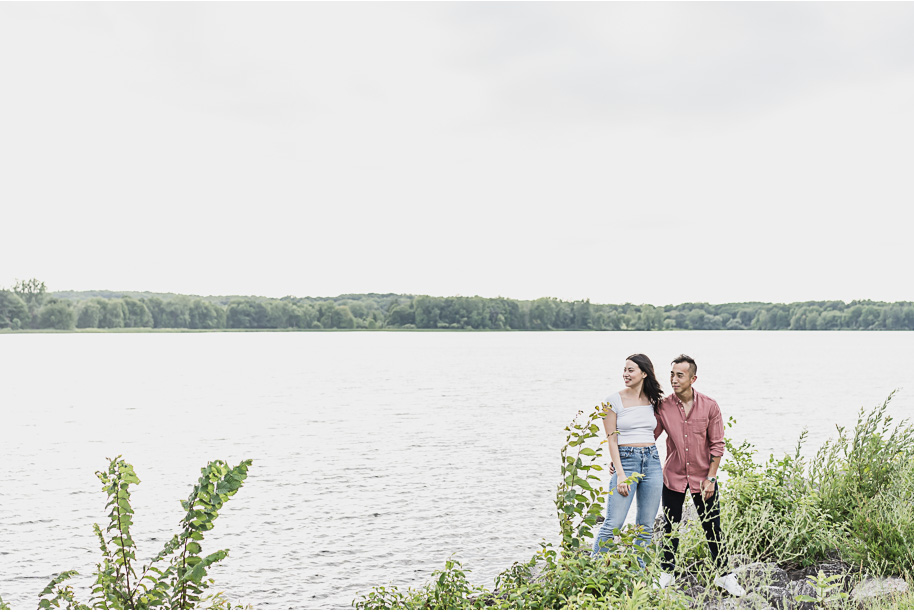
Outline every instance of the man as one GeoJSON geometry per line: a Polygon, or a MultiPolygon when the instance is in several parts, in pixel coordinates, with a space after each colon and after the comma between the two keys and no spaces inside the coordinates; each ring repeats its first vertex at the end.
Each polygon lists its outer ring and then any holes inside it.
{"type": "MultiPolygon", "coordinates": [[[[665,520],[665,532],[669,535],[682,519],[682,511],[686,493],[690,494],[700,517],[713,560],[721,574],[713,583],[735,596],[741,596],[745,593],[733,573],[729,572],[725,543],[721,529],[717,475],[724,449],[724,428],[720,408],[715,400],[694,390],[692,386],[697,379],[697,365],[691,357],[683,354],[672,361],[671,384],[673,392],[663,400],[657,415],[658,424],[654,432],[655,440],[664,430],[667,434],[667,454],[663,472],[662,508],[665,520]]],[[[672,584],[678,537],[672,537],[666,544],[659,586],[664,588],[672,584]]]]}

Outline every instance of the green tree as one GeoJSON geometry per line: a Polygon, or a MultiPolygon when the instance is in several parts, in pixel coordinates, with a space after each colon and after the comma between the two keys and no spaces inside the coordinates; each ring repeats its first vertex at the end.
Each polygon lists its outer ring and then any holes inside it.
{"type": "Polygon", "coordinates": [[[44,329],[48,329],[69,330],[75,328],[76,316],[70,302],[52,298],[46,301],[39,312],[38,319],[38,327],[44,329]]]}
{"type": "Polygon", "coordinates": [[[191,301],[189,297],[185,296],[177,296],[165,302],[162,313],[163,321],[162,327],[170,328],[187,329],[190,325],[190,307],[191,301]]]}
{"type": "Polygon", "coordinates": [[[554,325],[557,310],[555,302],[552,298],[540,298],[532,302],[530,309],[530,328],[537,330],[543,330],[552,329],[554,325]]]}
{"type": "Polygon", "coordinates": [[[102,310],[101,306],[98,303],[98,298],[81,302],[79,306],[76,327],[79,328],[98,328],[102,310]]]}
{"type": "Polygon", "coordinates": [[[819,330],[836,330],[841,328],[843,320],[843,316],[842,313],[836,310],[825,310],[819,317],[817,326],[819,330]]]}
{"type": "Polygon", "coordinates": [[[227,306],[225,317],[227,327],[234,329],[245,329],[262,328],[266,327],[268,312],[264,304],[248,298],[232,300],[227,306]]]}
{"type": "Polygon", "coordinates": [[[879,318],[879,311],[874,305],[866,305],[864,308],[859,319],[859,329],[864,329],[864,330],[873,328],[877,325],[879,318]]]}
{"type": "Polygon", "coordinates": [[[153,320],[153,327],[158,328],[166,327],[165,322],[165,311],[164,302],[161,298],[155,297],[151,297],[149,298],[143,298],[143,301],[151,315],[153,320]]]}
{"type": "Polygon", "coordinates": [[[106,300],[102,299],[98,299],[98,303],[101,309],[98,326],[100,328],[124,328],[127,315],[126,307],[121,299],[112,299],[106,300]]]}
{"type": "Polygon", "coordinates": [[[701,330],[706,329],[707,314],[704,310],[697,308],[692,308],[687,316],[688,329],[701,330]]]}
{"type": "MultiPolygon", "coordinates": [[[[589,299],[574,302],[572,307],[573,317],[573,326],[577,329],[593,329],[593,311],[589,299]]],[[[659,313],[658,325],[662,325],[662,311],[658,311],[659,313]]]]}
{"type": "Polygon", "coordinates": [[[12,291],[6,290],[0,290],[0,328],[7,328],[18,329],[30,321],[30,315],[27,304],[19,295],[12,291]]]}
{"type": "MultiPolygon", "coordinates": [[[[25,281],[21,280],[17,280],[11,290],[24,301],[27,306],[29,314],[28,321],[28,327],[35,328],[38,324],[38,312],[45,301],[47,297],[47,291],[45,283],[33,278],[25,281]]],[[[26,321],[22,320],[23,326],[25,326],[26,321]]]]}
{"type": "Polygon", "coordinates": [[[188,325],[190,329],[217,329],[224,328],[226,324],[226,317],[225,312],[221,307],[216,305],[211,302],[197,298],[191,302],[188,308],[188,325]]]}
{"type": "MultiPolygon", "coordinates": [[[[441,318],[442,305],[444,306],[443,300],[427,296],[420,296],[415,298],[413,302],[415,317],[415,326],[421,329],[433,329],[438,327],[439,321],[448,324],[454,321],[441,318]]],[[[445,317],[448,317],[446,312],[445,317]]]]}
{"type": "Polygon", "coordinates": [[[144,328],[153,326],[153,318],[147,307],[143,302],[131,297],[122,298],[125,309],[125,327],[134,328],[144,328]]]}
{"type": "Polygon", "coordinates": [[[355,320],[351,312],[347,306],[337,306],[333,311],[331,321],[331,327],[341,329],[353,329],[355,326],[355,320]]]}
{"type": "Polygon", "coordinates": [[[394,327],[401,327],[405,325],[415,325],[415,314],[413,310],[406,306],[398,304],[392,307],[389,311],[387,317],[387,325],[394,327]]]}
{"type": "Polygon", "coordinates": [[[806,330],[815,330],[819,328],[818,324],[820,316],[818,312],[814,311],[807,312],[806,321],[806,330]]]}

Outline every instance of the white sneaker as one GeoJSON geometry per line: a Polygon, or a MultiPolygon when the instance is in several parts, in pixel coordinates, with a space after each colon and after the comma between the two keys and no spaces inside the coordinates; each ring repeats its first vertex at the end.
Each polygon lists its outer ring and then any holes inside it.
{"type": "Polygon", "coordinates": [[[731,596],[740,597],[744,595],[746,591],[739,585],[734,573],[731,573],[714,579],[714,584],[719,587],[727,591],[731,596]]]}
{"type": "Polygon", "coordinates": [[[661,572],[659,579],[654,582],[654,587],[658,589],[665,589],[672,585],[674,581],[674,577],[671,573],[661,572]]]}

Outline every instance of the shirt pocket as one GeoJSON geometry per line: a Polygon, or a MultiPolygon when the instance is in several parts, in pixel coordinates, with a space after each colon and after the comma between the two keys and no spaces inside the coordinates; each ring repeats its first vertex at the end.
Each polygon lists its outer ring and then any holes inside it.
{"type": "Polygon", "coordinates": [[[688,428],[688,433],[700,436],[705,437],[707,433],[709,420],[706,418],[704,419],[694,419],[689,421],[688,428]]]}

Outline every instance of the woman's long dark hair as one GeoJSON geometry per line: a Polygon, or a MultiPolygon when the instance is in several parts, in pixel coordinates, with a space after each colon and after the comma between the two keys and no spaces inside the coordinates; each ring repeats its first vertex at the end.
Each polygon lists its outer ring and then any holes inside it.
{"type": "Polygon", "coordinates": [[[663,390],[656,378],[651,360],[645,354],[633,354],[626,358],[632,361],[647,375],[643,384],[643,391],[649,400],[654,409],[655,413],[658,412],[663,398],[663,390]]]}

